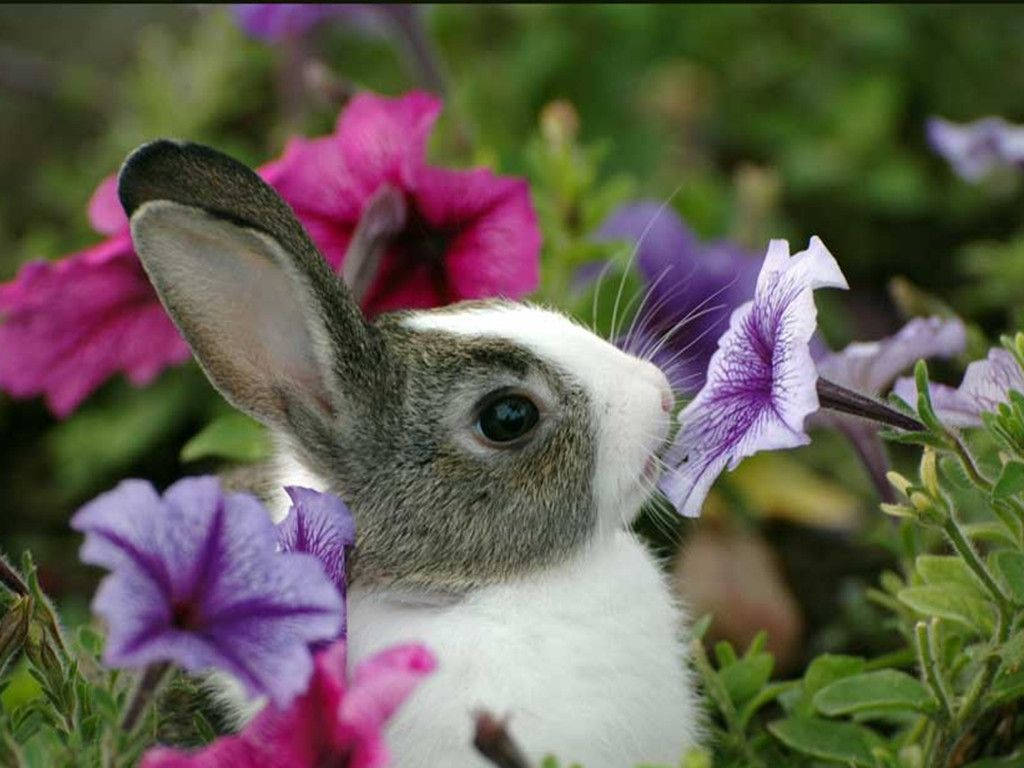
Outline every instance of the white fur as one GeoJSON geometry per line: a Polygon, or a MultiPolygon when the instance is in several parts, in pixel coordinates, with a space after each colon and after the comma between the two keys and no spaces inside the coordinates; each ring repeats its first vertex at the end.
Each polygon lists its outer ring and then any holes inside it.
{"type": "MultiPolygon", "coordinates": [[[[658,368],[627,355],[558,314],[531,306],[416,314],[406,322],[414,329],[503,337],[524,345],[586,388],[592,404],[598,446],[593,486],[603,524],[591,544],[571,561],[521,579],[473,591],[462,601],[441,604],[420,596],[351,588],[348,597],[349,664],[354,665],[379,649],[398,643],[422,642],[438,656],[438,670],[416,690],[391,723],[387,735],[396,768],[483,768],[488,764],[471,747],[473,711],[479,706],[510,717],[509,729],[533,762],[552,752],[565,762],[579,761],[587,768],[624,768],[643,762],[675,764],[686,747],[696,743],[700,727],[700,710],[685,659],[684,618],[652,556],[623,526],[634,518],[648,492],[640,478],[650,452],[664,440],[668,424],[663,402],[669,387],[658,368]]],[[[321,489],[325,485],[285,451],[280,484],[299,483],[321,489]]],[[[280,517],[287,505],[283,496],[275,512],[280,517]]]]}
{"type": "Polygon", "coordinates": [[[683,653],[681,616],[656,565],[641,543],[623,530],[570,563],[519,581],[474,591],[461,603],[437,606],[411,604],[396,596],[353,589],[349,594],[349,647],[353,664],[390,644],[421,641],[438,654],[439,668],[402,706],[387,732],[396,768],[483,768],[488,764],[472,749],[473,711],[480,706],[509,719],[509,730],[534,764],[553,752],[566,765],[576,760],[588,768],[630,768],[642,762],[676,765],[685,748],[696,743],[701,718],[683,653]]]}

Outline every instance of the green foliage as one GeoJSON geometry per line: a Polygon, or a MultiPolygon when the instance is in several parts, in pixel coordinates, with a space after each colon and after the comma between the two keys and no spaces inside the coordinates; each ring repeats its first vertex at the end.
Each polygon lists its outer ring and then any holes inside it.
{"type": "MultiPolygon", "coordinates": [[[[904,652],[869,661],[857,657],[825,655],[813,660],[799,680],[775,684],[757,676],[747,659],[757,655],[750,651],[740,660],[727,644],[716,645],[717,667],[710,664],[699,641],[693,644],[695,660],[716,715],[716,752],[724,764],[812,766],[817,761],[874,768],[898,768],[1017,765],[1021,758],[1016,749],[1024,738],[1024,668],[1024,538],[1021,534],[1024,486],[1019,480],[1020,462],[1004,451],[996,459],[996,469],[989,475],[958,433],[944,426],[931,407],[926,366],[919,362],[916,372],[918,387],[917,417],[929,427],[925,433],[905,436],[924,447],[916,479],[891,472],[890,479],[905,501],[883,507],[903,521],[894,533],[905,556],[904,574],[884,574],[876,598],[891,611],[905,643],[904,652]],[[985,518],[968,524],[957,502],[967,492],[980,502],[985,518]],[[745,702],[770,703],[757,718],[746,717],[745,702]],[[909,657],[917,661],[913,674],[900,668],[909,657]],[[940,531],[940,539],[907,534],[940,531]]],[[[998,414],[1003,423],[1016,417],[1010,404],[998,414]]],[[[1007,344],[1014,351],[1024,340],[1022,333],[1007,344]]]]}

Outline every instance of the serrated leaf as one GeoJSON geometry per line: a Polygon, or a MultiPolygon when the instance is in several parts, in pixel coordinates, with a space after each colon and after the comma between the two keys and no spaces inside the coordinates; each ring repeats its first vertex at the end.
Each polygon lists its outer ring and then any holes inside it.
{"type": "Polygon", "coordinates": [[[770,723],[767,728],[783,744],[803,754],[822,759],[871,768],[876,765],[871,751],[881,740],[867,728],[852,723],[832,721],[813,717],[792,717],[770,723]]]}
{"type": "Polygon", "coordinates": [[[975,632],[990,633],[994,625],[995,615],[995,607],[986,600],[979,598],[973,590],[958,584],[942,584],[905,587],[897,595],[898,600],[924,616],[945,618],[975,632]]]}
{"type": "Polygon", "coordinates": [[[1024,552],[1009,550],[1000,550],[993,553],[989,558],[990,565],[999,575],[1004,584],[1008,589],[1011,597],[1017,604],[1024,604],[1024,552]]]}
{"type": "Polygon", "coordinates": [[[829,716],[843,715],[875,709],[908,709],[924,713],[933,711],[935,703],[924,685],[906,673],[890,669],[884,669],[846,677],[837,681],[820,690],[814,697],[813,704],[818,711],[829,716]]]}
{"type": "Polygon", "coordinates": [[[214,458],[239,462],[254,462],[270,457],[272,448],[266,429],[261,424],[239,412],[230,412],[217,418],[211,422],[185,444],[181,451],[181,460],[187,462],[208,458],[214,458]]]}
{"type": "Polygon", "coordinates": [[[769,680],[774,662],[773,657],[766,653],[759,653],[752,656],[743,658],[719,670],[719,676],[728,693],[731,700],[737,708],[754,696],[769,680]]]}
{"type": "Polygon", "coordinates": [[[993,498],[1002,499],[1019,494],[1024,490],[1024,463],[1017,461],[1009,461],[1003,467],[992,491],[993,498]]]}
{"type": "Polygon", "coordinates": [[[981,586],[962,558],[950,555],[949,556],[924,554],[917,557],[915,561],[915,570],[927,584],[956,583],[971,590],[980,597],[985,597],[981,586]]]}

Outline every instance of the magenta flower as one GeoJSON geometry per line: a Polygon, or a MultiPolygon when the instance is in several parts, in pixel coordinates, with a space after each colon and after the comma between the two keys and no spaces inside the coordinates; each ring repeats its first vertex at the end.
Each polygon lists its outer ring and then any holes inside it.
{"type": "Polygon", "coordinates": [[[540,232],[525,180],[497,176],[487,169],[457,171],[428,166],[425,161],[426,141],[441,109],[441,101],[423,92],[413,92],[394,100],[369,94],[356,95],[341,114],[334,135],[311,140],[293,139],[281,159],[264,168],[264,176],[290,203],[333,268],[339,268],[360,217],[373,196],[387,185],[401,194],[405,202],[404,222],[392,237],[376,278],[363,301],[369,315],[401,308],[426,308],[465,299],[499,296],[518,298],[535,289],[539,275],[540,232]]]}
{"type": "MultiPolygon", "coordinates": [[[[930,382],[929,390],[933,408],[940,420],[950,427],[982,427],[982,413],[995,412],[1000,404],[1007,402],[1011,389],[1024,394],[1024,372],[1011,352],[999,347],[990,349],[986,359],[974,361],[968,365],[959,388],[930,382]]],[[[914,378],[901,378],[895,384],[892,392],[911,405],[917,403],[917,392],[914,378]]]]}
{"type": "MultiPolygon", "coordinates": [[[[333,268],[340,269],[354,231],[377,194],[388,186],[404,201],[401,224],[392,231],[376,277],[362,303],[369,316],[393,309],[431,307],[464,299],[497,296],[518,298],[534,289],[538,280],[540,235],[526,182],[481,169],[452,171],[425,164],[426,141],[442,104],[427,94],[415,92],[393,100],[365,93],[355,97],[341,114],[335,134],[317,139],[293,139],[280,159],[263,167],[259,172],[290,203],[333,268]]],[[[111,177],[103,181],[89,204],[90,220],[97,231],[111,236],[107,241],[55,263],[35,262],[25,265],[13,281],[0,285],[0,388],[20,398],[43,394],[54,415],[65,417],[110,376],[123,372],[137,386],[145,385],[167,366],[186,361],[190,350],[165,313],[134,252],[126,219],[115,194],[116,181],[111,177]]]]}
{"type": "Polygon", "coordinates": [[[654,362],[665,372],[675,391],[696,391],[703,383],[708,364],[730,313],[747,299],[755,285],[758,264],[753,255],[727,240],[701,244],[673,209],[654,201],[642,201],[619,207],[601,226],[595,235],[597,241],[626,240],[635,243],[637,267],[647,287],[647,293],[637,311],[636,319],[615,342],[626,351],[654,362]]]}
{"type": "Polygon", "coordinates": [[[281,707],[305,690],[314,666],[308,644],[337,638],[342,624],[343,601],[316,558],[304,553],[278,553],[276,532],[265,509],[255,498],[245,494],[223,494],[216,477],[187,478],[172,485],[161,498],[145,481],[128,480],[84,506],[71,520],[72,528],[87,534],[80,555],[83,561],[109,569],[92,602],[93,611],[105,620],[108,634],[103,661],[112,666],[141,666],[169,660],[192,672],[217,668],[236,676],[252,695],[267,693],[281,707]]]}
{"type": "Polygon", "coordinates": [[[928,119],[926,130],[929,143],[936,152],[943,156],[963,179],[973,182],[981,179],[998,168],[1024,168],[1024,127],[1012,125],[1000,117],[986,117],[967,124],[957,124],[938,117],[928,119]]]}
{"type": "Polygon", "coordinates": [[[680,414],[680,427],[665,460],[671,469],[661,479],[660,488],[682,514],[696,517],[711,485],[724,468],[734,469],[742,459],[760,451],[793,447],[810,442],[804,430],[804,419],[818,409],[817,374],[808,344],[817,324],[812,290],[824,287],[847,288],[847,283],[835,260],[818,237],[812,237],[807,250],[790,256],[787,241],[772,240],[756,283],[753,300],[736,308],[710,362],[705,385],[680,414]]]}
{"type": "Polygon", "coordinates": [[[124,373],[136,387],[150,383],[166,366],[185,362],[191,352],[160,304],[133,249],[125,215],[115,195],[116,178],[110,177],[100,184],[89,205],[89,218],[96,231],[113,236],[109,240],[54,263],[38,261],[24,265],[16,279],[0,286],[0,388],[17,397],[44,395],[49,409],[60,418],[69,415],[86,396],[114,373],[124,373]]]}
{"type": "Polygon", "coordinates": [[[301,487],[292,486],[284,488],[293,502],[286,517],[277,526],[278,543],[282,551],[308,553],[316,557],[326,573],[343,597],[346,592],[346,550],[355,543],[355,522],[347,506],[336,496],[301,487]]]}
{"type": "MultiPolygon", "coordinates": [[[[894,335],[878,341],[851,343],[841,351],[824,354],[815,362],[819,376],[860,393],[874,396],[881,395],[889,389],[898,375],[919,360],[934,357],[950,357],[962,353],[966,345],[966,331],[961,320],[933,317],[913,319],[894,335]]],[[[837,428],[848,438],[862,460],[879,492],[886,498],[890,498],[892,486],[885,478],[889,465],[875,425],[861,418],[828,410],[821,410],[812,415],[810,424],[837,428]]]]}
{"type": "Polygon", "coordinates": [[[320,768],[327,765],[342,768],[380,768],[388,763],[389,755],[381,733],[388,720],[424,677],[435,669],[436,663],[428,649],[418,645],[397,646],[378,653],[357,666],[350,683],[346,683],[346,647],[344,641],[339,641],[317,654],[314,673],[308,690],[286,709],[269,704],[240,734],[220,738],[210,745],[193,753],[161,747],[148,750],[139,768],[243,768],[320,768]]]}

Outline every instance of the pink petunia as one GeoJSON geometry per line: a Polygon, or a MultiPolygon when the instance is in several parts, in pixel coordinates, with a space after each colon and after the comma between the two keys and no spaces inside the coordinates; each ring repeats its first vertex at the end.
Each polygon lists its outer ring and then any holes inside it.
{"type": "MultiPolygon", "coordinates": [[[[540,234],[525,180],[495,175],[487,169],[451,170],[426,165],[426,143],[441,108],[441,101],[427,93],[413,92],[393,99],[360,93],[342,111],[334,134],[314,139],[294,138],[281,156],[258,171],[288,201],[332,267],[339,271],[355,229],[375,194],[386,185],[399,192],[406,204],[401,228],[392,235],[362,305],[369,316],[396,309],[433,307],[464,299],[500,296],[517,299],[535,288],[538,283],[540,234]]],[[[126,218],[116,196],[116,179],[112,176],[102,181],[87,208],[93,228],[111,239],[55,263],[35,262],[25,265],[13,281],[0,285],[0,388],[17,397],[43,395],[55,416],[66,417],[97,387],[116,373],[124,373],[134,385],[145,385],[166,367],[187,360],[189,350],[162,308],[134,252],[126,218]]]]}
{"type": "Polygon", "coordinates": [[[346,645],[341,639],[316,656],[314,673],[308,691],[283,710],[269,704],[240,734],[222,737],[203,749],[191,752],[162,747],[148,750],[139,768],[312,768],[328,765],[350,768],[378,768],[387,764],[389,755],[381,733],[388,720],[424,677],[436,667],[435,659],[427,649],[419,645],[396,646],[380,652],[359,664],[346,683],[346,645]]]}
{"type": "Polygon", "coordinates": [[[364,308],[370,316],[397,309],[434,307],[465,299],[499,296],[516,299],[535,289],[539,275],[540,232],[525,180],[498,176],[486,169],[454,170],[426,165],[426,143],[441,108],[441,101],[427,93],[414,92],[392,100],[365,93],[355,96],[340,116],[334,134],[314,140],[293,139],[280,159],[264,167],[261,174],[290,203],[333,268],[339,269],[356,225],[373,195],[386,184],[402,193],[406,204],[405,225],[391,240],[375,280],[364,299],[364,308]]]}

